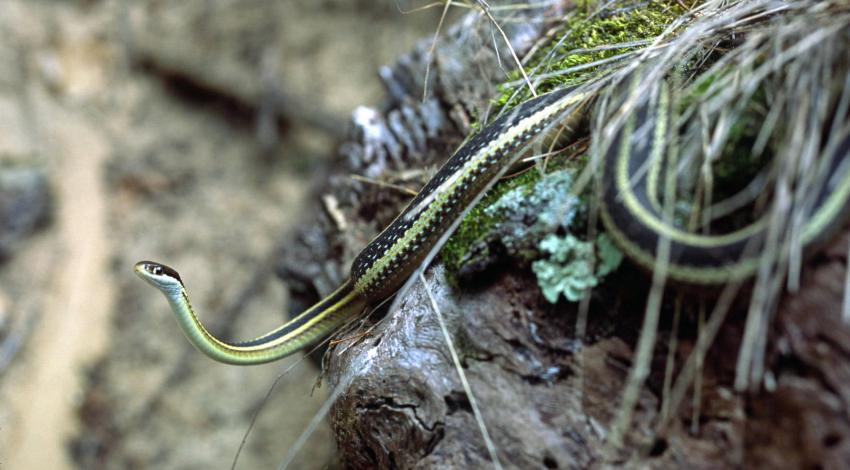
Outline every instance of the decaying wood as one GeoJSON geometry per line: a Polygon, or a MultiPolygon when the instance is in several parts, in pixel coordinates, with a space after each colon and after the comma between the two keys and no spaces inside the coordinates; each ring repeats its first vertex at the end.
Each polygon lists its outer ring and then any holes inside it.
{"type": "MultiPolygon", "coordinates": [[[[543,301],[532,277],[502,272],[475,289],[456,289],[445,283],[440,266],[431,269],[427,284],[445,318],[503,464],[509,468],[572,468],[627,461],[667,468],[704,468],[752,466],[840,468],[850,457],[850,398],[848,358],[850,330],[840,319],[844,273],[848,234],[834,243],[826,261],[806,270],[800,295],[787,295],[778,314],[778,327],[769,341],[777,346],[769,366],[776,384],[744,397],[734,394],[730,385],[741,334],[742,308],[723,330],[705,365],[697,435],[691,433],[692,406],[684,406],[667,435],[653,438],[652,429],[661,401],[658,372],[665,353],[663,346],[657,348],[654,374],[642,396],[629,439],[635,448],[613,458],[604,454],[604,440],[617,407],[630,363],[636,328],[640,306],[617,292],[617,283],[635,286],[634,272],[625,272],[600,289],[589,328],[589,338],[579,363],[573,330],[577,308],[567,305],[552,306],[543,301]],[[620,298],[619,313],[599,314],[606,311],[606,302],[620,298]]],[[[330,351],[329,387],[347,384],[331,415],[339,447],[351,468],[482,467],[489,465],[485,447],[422,285],[416,283],[397,308],[365,337],[341,343],[330,351]]],[[[685,341],[682,356],[693,346],[685,341]]]]}
{"type": "MultiPolygon", "coordinates": [[[[532,278],[504,274],[479,292],[467,293],[448,287],[439,268],[430,270],[428,286],[448,324],[474,394],[503,465],[509,468],[558,468],[586,466],[598,460],[604,425],[611,417],[610,400],[622,386],[628,367],[629,347],[616,336],[599,341],[584,351],[586,377],[583,390],[578,390],[575,357],[576,343],[566,332],[572,330],[575,308],[569,313],[543,303],[532,278]]],[[[333,409],[332,418],[339,446],[351,466],[357,468],[486,468],[489,464],[483,441],[427,296],[424,285],[417,283],[403,299],[397,311],[378,325],[369,337],[352,344],[341,343],[332,352],[329,386],[351,382],[333,409]]],[[[658,402],[646,394],[644,410],[654,410],[658,402]]]]}

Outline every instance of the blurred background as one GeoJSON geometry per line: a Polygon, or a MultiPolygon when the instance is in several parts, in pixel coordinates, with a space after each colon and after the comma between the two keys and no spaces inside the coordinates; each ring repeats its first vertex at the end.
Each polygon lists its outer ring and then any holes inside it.
{"type": "MultiPolygon", "coordinates": [[[[332,157],[354,107],[379,103],[383,97],[376,70],[436,31],[440,10],[432,9],[403,14],[423,4],[388,0],[242,1],[63,1],[0,0],[0,468],[227,468],[274,379],[298,358],[259,367],[241,368],[215,363],[190,349],[160,295],[132,275],[133,262],[150,258],[175,266],[183,273],[198,311],[215,332],[231,338],[252,337],[281,323],[287,305],[285,289],[270,273],[269,256],[297,221],[310,189],[332,157]]],[[[240,457],[238,468],[275,468],[322,403],[327,390],[314,387],[319,369],[305,360],[283,377],[260,415],[240,457]]],[[[337,467],[330,428],[322,425],[300,453],[296,468],[337,467]]]]}

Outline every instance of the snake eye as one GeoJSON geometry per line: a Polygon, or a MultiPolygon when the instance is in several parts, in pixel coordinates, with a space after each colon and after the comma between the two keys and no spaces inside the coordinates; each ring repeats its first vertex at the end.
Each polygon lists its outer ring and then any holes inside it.
{"type": "Polygon", "coordinates": [[[134,269],[139,273],[145,275],[141,276],[149,281],[153,279],[158,283],[162,282],[170,285],[173,282],[170,280],[175,280],[179,283],[182,284],[179,274],[172,268],[166,265],[151,261],[140,261],[134,265],[134,269]]]}

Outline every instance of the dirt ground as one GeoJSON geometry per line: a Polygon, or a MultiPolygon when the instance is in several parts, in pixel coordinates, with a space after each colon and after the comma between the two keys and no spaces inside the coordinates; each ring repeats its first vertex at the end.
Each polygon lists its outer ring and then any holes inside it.
{"type": "MultiPolygon", "coordinates": [[[[236,47],[227,34],[203,43],[191,36],[214,22],[225,2],[201,2],[209,18],[195,17],[162,2],[56,1],[2,0],[0,12],[0,159],[45,169],[51,184],[55,210],[50,224],[20,244],[11,258],[0,264],[0,314],[5,324],[34,326],[3,331],[24,332],[22,347],[0,379],[0,468],[220,468],[229,466],[254,414],[277,375],[298,359],[259,367],[241,368],[217,364],[194,352],[181,335],[162,298],[132,274],[132,264],[139,259],[157,259],[179,268],[206,323],[235,337],[251,337],[280,323],[287,302],[281,285],[263,269],[283,235],[297,221],[313,175],[333,156],[333,138],[321,131],[290,121],[272,141],[257,138],[256,109],[198,90],[134,59],[133,50],[180,63],[182,56],[168,56],[182,41],[186,57],[204,57],[193,67],[236,71],[215,84],[247,83],[269,69],[241,67],[235,56],[266,64],[271,49],[273,68],[289,93],[344,123],[354,106],[378,102],[382,94],[375,71],[435,29],[438,12],[402,15],[395,2],[248,2],[257,19],[274,25],[276,48],[236,47]],[[237,298],[257,278],[262,280],[243,306],[237,298]]],[[[307,362],[300,362],[274,389],[240,456],[238,468],[275,468],[322,403],[326,390],[312,388],[319,372],[307,362]]],[[[296,467],[319,468],[336,462],[330,430],[323,424],[299,455],[296,467]]],[[[252,38],[262,45],[267,37],[252,38]]]]}

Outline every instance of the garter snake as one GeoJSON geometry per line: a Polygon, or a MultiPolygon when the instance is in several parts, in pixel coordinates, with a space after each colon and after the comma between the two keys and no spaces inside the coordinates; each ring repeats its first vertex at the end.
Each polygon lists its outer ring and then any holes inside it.
{"type": "Polygon", "coordinates": [[[567,127],[581,119],[589,94],[563,89],[529,100],[501,116],[464,144],[455,152],[394,221],[369,243],[353,262],[349,279],[333,293],[280,327],[260,337],[244,342],[226,342],[213,336],[197,318],[179,274],[174,269],[156,262],[144,261],[136,263],[134,270],[143,279],[161,291],[166,297],[181,328],[191,343],[208,356],[220,362],[247,365],[274,361],[298,351],[338,328],[369,306],[377,305],[393,294],[419,266],[428,253],[465,209],[467,205],[513,162],[511,156],[555,121],[567,127]]]}
{"type": "MultiPolygon", "coordinates": [[[[556,121],[576,124],[592,98],[592,94],[563,89],[529,100],[493,122],[459,148],[394,221],[366,246],[353,262],[349,279],[333,293],[280,327],[260,337],[244,342],[225,342],[210,334],[195,315],[182,281],[176,271],[159,263],[144,261],[135,264],[135,273],[164,293],[186,337],[200,350],[217,361],[234,364],[257,364],[280,359],[315,342],[363,311],[368,306],[374,306],[393,294],[417,268],[434,245],[474,198],[512,162],[511,155],[556,121]]],[[[759,222],[727,235],[705,236],[682,231],[665,223],[649,197],[644,176],[635,183],[633,177],[644,162],[660,149],[666,129],[670,127],[668,111],[663,105],[642,104],[617,134],[601,162],[602,222],[628,256],[648,269],[654,267],[656,246],[660,237],[669,237],[672,247],[668,277],[687,283],[716,284],[752,276],[758,261],[766,224],[759,222]],[[636,122],[645,128],[636,133],[636,122]]],[[[803,234],[803,245],[807,246],[828,235],[843,219],[850,193],[850,176],[844,176],[836,182],[823,185],[803,234]]],[[[850,150],[850,133],[846,132],[839,144],[825,150],[838,166],[850,150]]]]}

